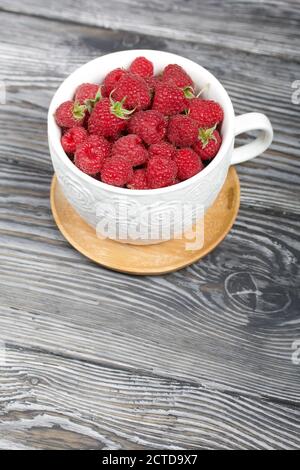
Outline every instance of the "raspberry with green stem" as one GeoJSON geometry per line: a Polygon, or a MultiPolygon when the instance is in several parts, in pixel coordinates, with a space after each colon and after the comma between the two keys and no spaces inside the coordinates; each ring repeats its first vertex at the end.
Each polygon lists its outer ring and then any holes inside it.
{"type": "Polygon", "coordinates": [[[111,104],[111,112],[117,117],[121,119],[129,119],[131,114],[135,111],[135,107],[133,110],[128,110],[125,108],[123,106],[127,97],[126,96],[120,101],[114,101],[112,97],[114,90],[110,93],[109,99],[111,104]]]}
{"type": "Polygon", "coordinates": [[[101,90],[102,86],[100,86],[94,98],[90,98],[86,100],[85,101],[85,105],[90,114],[91,113],[96,103],[102,99],[102,95],[101,90]]]}
{"type": "Polygon", "coordinates": [[[214,136],[214,132],[216,129],[217,125],[216,123],[213,127],[209,128],[200,128],[198,132],[198,138],[202,143],[202,148],[204,149],[208,144],[210,140],[215,140],[213,141],[217,142],[217,139],[215,135],[214,136]]]}

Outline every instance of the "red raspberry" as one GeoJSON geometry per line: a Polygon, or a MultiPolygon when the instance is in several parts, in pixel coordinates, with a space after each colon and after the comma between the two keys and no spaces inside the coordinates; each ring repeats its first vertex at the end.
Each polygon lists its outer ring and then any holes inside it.
{"type": "Polygon", "coordinates": [[[147,161],[148,157],[148,153],[146,149],[142,143],[142,139],[139,136],[132,134],[122,137],[115,142],[112,148],[112,155],[128,159],[131,162],[132,166],[138,166],[143,164],[147,161]]]}
{"type": "Polygon", "coordinates": [[[141,56],[142,57],[137,57],[131,64],[129,68],[129,71],[134,74],[141,76],[143,78],[149,77],[153,76],[154,70],[152,62],[150,61],[146,58],[141,56]]]}
{"type": "Polygon", "coordinates": [[[159,83],[161,81],[161,77],[157,76],[153,76],[149,77],[146,77],[145,80],[150,90],[150,93],[153,94],[155,90],[157,83],[159,83]]]}
{"type": "Polygon", "coordinates": [[[155,87],[155,91],[152,109],[160,112],[165,115],[171,115],[179,113],[185,110],[189,106],[188,102],[188,98],[186,97],[185,92],[174,84],[170,82],[162,82],[158,81],[155,87]]]}
{"type": "Polygon", "coordinates": [[[61,139],[61,143],[64,150],[68,155],[70,155],[74,154],[78,146],[84,142],[88,137],[88,132],[82,127],[75,127],[68,129],[62,137],[61,139]]]}
{"type": "Polygon", "coordinates": [[[85,106],[73,101],[69,100],[61,104],[57,109],[55,113],[55,119],[57,124],[62,128],[70,128],[80,126],[82,126],[84,121],[85,116],[86,108],[85,106]]]}
{"type": "Polygon", "coordinates": [[[127,125],[128,114],[131,113],[122,107],[122,103],[113,101],[108,98],[104,98],[96,104],[93,110],[89,119],[88,125],[88,129],[91,134],[95,134],[102,135],[105,137],[115,137],[121,132],[126,129],[127,125]]]}
{"type": "Polygon", "coordinates": [[[171,117],[169,122],[167,134],[169,141],[176,146],[182,147],[186,147],[190,146],[197,141],[198,133],[198,126],[196,121],[187,116],[183,115],[176,115],[171,117]]]}
{"type": "Polygon", "coordinates": [[[127,188],[132,189],[138,189],[140,190],[145,189],[149,189],[148,187],[146,175],[146,170],[143,168],[135,170],[134,170],[132,178],[130,180],[127,185],[127,188]]]}
{"type": "Polygon", "coordinates": [[[215,126],[209,129],[199,129],[198,141],[194,144],[193,148],[201,158],[203,161],[210,160],[214,158],[218,152],[222,142],[219,132],[215,130],[215,126]]]}
{"type": "Polygon", "coordinates": [[[121,133],[119,133],[112,137],[107,137],[107,140],[113,144],[119,139],[124,136],[124,134],[120,132],[121,133]]]}
{"type": "Polygon", "coordinates": [[[199,157],[196,152],[189,148],[185,148],[177,151],[177,155],[176,155],[175,159],[178,169],[178,173],[177,175],[180,181],[185,180],[193,176],[201,171],[204,167],[199,157]]]}
{"type": "Polygon", "coordinates": [[[127,109],[132,109],[139,110],[149,108],[151,100],[151,96],[149,88],[146,82],[140,76],[129,73],[127,73],[121,77],[116,86],[112,94],[113,99],[122,102],[127,109]]]}
{"type": "Polygon", "coordinates": [[[110,155],[111,148],[111,144],[103,137],[95,135],[91,135],[85,142],[78,147],[75,153],[75,157],[74,161],[75,165],[85,173],[91,175],[93,175],[101,171],[104,162],[110,155]]]}
{"type": "Polygon", "coordinates": [[[149,154],[149,158],[151,158],[157,156],[169,159],[174,159],[176,154],[176,150],[174,146],[167,142],[163,141],[156,144],[151,144],[148,150],[149,154]]]}
{"type": "Polygon", "coordinates": [[[135,113],[129,122],[128,128],[130,132],[139,135],[145,143],[149,145],[161,141],[164,137],[166,133],[167,123],[165,118],[160,112],[153,110],[149,110],[145,111],[142,111],[135,113]]]}
{"type": "Polygon", "coordinates": [[[121,187],[126,185],[131,179],[133,175],[133,171],[132,167],[131,162],[126,159],[122,158],[110,157],[112,158],[107,159],[104,164],[101,173],[101,177],[102,181],[108,184],[121,187]]]}
{"type": "Polygon", "coordinates": [[[174,184],[177,174],[177,167],[176,163],[172,160],[157,156],[150,159],[147,166],[146,173],[148,186],[152,189],[165,187],[174,184]]]}
{"type": "Polygon", "coordinates": [[[119,68],[117,68],[108,73],[104,79],[102,92],[103,96],[108,97],[109,97],[110,93],[116,88],[117,84],[121,77],[127,73],[128,72],[123,69],[119,68]]]}
{"type": "Polygon", "coordinates": [[[81,104],[85,104],[91,113],[92,109],[96,102],[98,102],[101,98],[101,86],[97,85],[98,84],[86,83],[82,83],[77,89],[75,95],[75,101],[77,101],[81,104]]]}
{"type": "Polygon", "coordinates": [[[194,86],[193,81],[191,78],[185,71],[182,67],[176,64],[168,64],[164,69],[162,75],[162,81],[171,81],[176,85],[181,88],[191,87],[193,88],[194,86]]]}
{"type": "Polygon", "coordinates": [[[210,128],[219,123],[222,122],[224,115],[222,107],[216,102],[212,100],[203,100],[199,98],[195,98],[190,101],[189,106],[189,117],[193,119],[198,122],[198,127],[204,128],[205,127],[210,128]]]}

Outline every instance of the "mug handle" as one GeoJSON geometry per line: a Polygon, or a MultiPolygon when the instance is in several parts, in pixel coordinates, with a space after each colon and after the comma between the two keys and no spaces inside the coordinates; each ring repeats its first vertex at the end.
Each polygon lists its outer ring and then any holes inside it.
{"type": "Polygon", "coordinates": [[[270,121],[264,114],[252,112],[253,113],[248,113],[235,117],[235,126],[234,135],[236,136],[242,133],[254,130],[259,130],[260,132],[256,139],[249,143],[234,149],[232,155],[231,164],[235,164],[247,161],[248,160],[254,158],[264,152],[271,144],[273,137],[273,129],[270,121]]]}

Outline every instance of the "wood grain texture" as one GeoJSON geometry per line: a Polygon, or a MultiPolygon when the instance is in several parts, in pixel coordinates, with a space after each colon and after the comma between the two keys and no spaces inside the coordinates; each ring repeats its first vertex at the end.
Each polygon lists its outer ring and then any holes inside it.
{"type": "Polygon", "coordinates": [[[46,441],[48,448],[86,449],[167,449],[298,449],[300,442],[299,430],[300,410],[288,405],[282,405],[254,398],[229,394],[207,388],[165,379],[102,367],[38,352],[9,348],[7,352],[7,366],[1,370],[3,386],[0,391],[1,408],[0,435],[0,448],[16,448],[22,441],[24,448],[42,448],[46,441]]]}
{"type": "Polygon", "coordinates": [[[204,45],[221,46],[234,51],[239,50],[254,54],[275,55],[289,58],[293,60],[300,57],[299,46],[300,34],[299,30],[300,12],[299,2],[292,0],[288,1],[274,0],[270,3],[265,1],[253,0],[244,1],[234,0],[223,2],[219,0],[190,0],[186,1],[178,0],[167,0],[162,3],[160,0],[152,0],[149,4],[143,1],[127,0],[90,0],[83,3],[79,0],[51,0],[46,3],[35,0],[27,0],[23,2],[19,0],[2,0],[0,5],[4,10],[55,19],[62,22],[68,21],[124,31],[149,34],[162,38],[181,40],[188,40],[204,45]]]}
{"type": "Polygon", "coordinates": [[[48,4],[31,0],[25,2],[0,0],[1,13],[0,78],[6,82],[8,103],[0,108],[0,338],[6,342],[6,360],[0,374],[0,448],[300,448],[300,367],[292,364],[292,343],[300,338],[299,297],[300,206],[299,107],[291,102],[292,82],[300,78],[299,55],[299,2],[227,2],[220,20],[220,1],[202,2],[203,18],[200,29],[195,27],[199,2],[151,2],[151,13],[142,2],[109,2],[101,2],[103,14],[94,14],[96,2],[90,0],[82,13],[69,0],[48,4]],[[238,167],[241,184],[241,209],[235,226],[224,242],[204,260],[180,272],[157,278],[138,278],[107,271],[85,259],[65,242],[55,226],[49,207],[49,193],[52,171],[46,137],[46,113],[51,96],[63,78],[82,63],[104,53],[133,47],[167,50],[186,56],[210,69],[225,84],[238,114],[249,111],[262,111],[270,117],[275,133],[273,145],[263,156],[238,167]],[[116,25],[123,31],[113,31],[109,10],[118,12],[116,25]]]}

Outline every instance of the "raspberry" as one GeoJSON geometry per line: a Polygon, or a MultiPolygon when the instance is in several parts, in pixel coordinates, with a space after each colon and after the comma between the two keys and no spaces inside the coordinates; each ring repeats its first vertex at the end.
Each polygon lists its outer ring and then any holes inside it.
{"type": "Polygon", "coordinates": [[[129,73],[127,73],[121,77],[113,91],[112,95],[113,99],[123,102],[125,107],[128,109],[132,109],[139,110],[148,108],[150,106],[151,98],[150,91],[148,86],[146,82],[140,76],[129,73]]]}
{"type": "Polygon", "coordinates": [[[215,157],[222,143],[222,139],[217,129],[224,117],[223,108],[214,100],[205,100],[194,96],[194,84],[192,79],[180,65],[168,64],[159,75],[154,77],[154,64],[143,55],[134,59],[127,70],[117,68],[106,74],[102,86],[95,83],[83,83],[77,88],[73,99],[62,103],[57,109],[54,116],[57,124],[62,128],[61,144],[65,152],[79,169],[97,180],[113,185],[130,189],[150,189],[161,188],[176,184],[193,176],[203,169],[205,164],[215,157]]]}
{"type": "Polygon", "coordinates": [[[111,144],[103,137],[95,135],[91,135],[85,142],[78,147],[75,153],[75,157],[74,161],[75,165],[85,173],[91,175],[93,175],[101,171],[104,161],[110,156],[111,144]]]}
{"type": "Polygon", "coordinates": [[[196,152],[189,148],[185,148],[177,151],[177,155],[176,155],[175,159],[178,169],[178,173],[177,175],[180,181],[186,180],[186,179],[190,178],[201,171],[204,167],[199,157],[196,152]]]}
{"type": "Polygon", "coordinates": [[[120,132],[119,133],[113,136],[109,137],[107,137],[107,140],[113,144],[119,139],[124,136],[124,134],[120,132]]]}
{"type": "Polygon", "coordinates": [[[189,106],[189,117],[193,119],[198,122],[198,127],[204,128],[205,127],[210,128],[219,123],[222,122],[224,115],[222,107],[216,102],[212,100],[203,100],[199,98],[195,98],[190,101],[189,106]]]}
{"type": "Polygon", "coordinates": [[[168,64],[164,69],[162,75],[162,81],[171,81],[177,86],[181,88],[191,87],[193,88],[194,86],[193,81],[191,78],[185,71],[182,67],[176,64],[168,64]]]}
{"type": "Polygon", "coordinates": [[[147,181],[149,188],[153,189],[165,187],[174,184],[176,179],[177,171],[177,167],[176,163],[172,160],[157,156],[150,159],[147,166],[146,173],[147,181]]]}
{"type": "Polygon", "coordinates": [[[193,148],[201,158],[204,161],[210,160],[215,157],[218,152],[221,145],[222,140],[219,133],[216,129],[216,125],[209,129],[199,129],[198,141],[194,144],[193,148]]]}
{"type": "Polygon", "coordinates": [[[104,79],[102,92],[103,96],[108,97],[109,97],[112,91],[116,88],[117,84],[121,77],[127,73],[124,69],[118,68],[117,68],[108,73],[104,79]]]}
{"type": "Polygon", "coordinates": [[[156,85],[161,81],[160,77],[156,76],[152,76],[150,77],[146,77],[145,80],[150,90],[150,93],[153,94],[155,90],[156,85]]]}
{"type": "Polygon", "coordinates": [[[134,169],[133,175],[129,182],[128,181],[127,187],[130,189],[138,189],[140,190],[145,189],[149,189],[148,187],[146,175],[146,170],[143,168],[135,170],[134,169]]]}
{"type": "Polygon", "coordinates": [[[62,137],[61,139],[61,143],[64,150],[68,155],[70,155],[74,154],[78,146],[84,142],[88,137],[88,132],[82,127],[75,127],[68,129],[62,137]]]}
{"type": "Polygon", "coordinates": [[[82,83],[77,89],[75,95],[75,101],[77,101],[81,104],[85,104],[86,105],[89,112],[91,112],[93,107],[101,98],[101,86],[97,85],[98,84],[86,83],[82,83]]]}
{"type": "Polygon", "coordinates": [[[134,114],[130,121],[128,126],[129,132],[136,134],[141,137],[144,142],[149,145],[161,141],[164,137],[166,133],[166,129],[167,125],[165,117],[159,112],[154,110],[149,110],[145,111],[141,111],[134,114]]]}
{"type": "Polygon", "coordinates": [[[57,109],[55,113],[55,119],[57,124],[62,128],[70,128],[80,126],[82,126],[84,121],[85,116],[86,108],[85,106],[73,101],[69,100],[61,104],[57,109]]]}
{"type": "Polygon", "coordinates": [[[131,162],[132,166],[136,166],[144,164],[148,158],[148,153],[144,146],[140,137],[133,134],[131,134],[126,136],[122,137],[115,142],[112,148],[112,155],[128,159],[131,162]]]}
{"type": "Polygon", "coordinates": [[[108,98],[104,98],[96,104],[93,110],[89,119],[88,125],[88,129],[91,134],[95,134],[102,135],[105,137],[115,137],[121,132],[126,129],[127,125],[128,114],[130,114],[130,112],[124,109],[121,102],[114,102],[108,98]]]}
{"type": "Polygon", "coordinates": [[[175,145],[181,147],[186,147],[190,146],[197,141],[198,133],[198,126],[196,121],[187,116],[183,115],[176,115],[171,117],[169,122],[167,134],[169,141],[175,145]]]}
{"type": "Polygon", "coordinates": [[[121,158],[112,157],[107,159],[104,164],[101,173],[101,178],[103,182],[112,185],[121,187],[126,185],[131,179],[133,175],[133,171],[131,163],[127,159],[121,158]]]}
{"type": "Polygon", "coordinates": [[[131,64],[129,68],[129,71],[134,74],[141,76],[143,78],[149,77],[153,76],[154,70],[152,62],[150,61],[146,58],[141,56],[142,57],[137,57],[131,64]]]}
{"type": "Polygon", "coordinates": [[[174,159],[176,155],[176,150],[174,146],[167,142],[163,141],[156,144],[151,144],[148,150],[149,154],[149,158],[151,158],[157,156],[169,159],[174,159]]]}
{"type": "Polygon", "coordinates": [[[174,84],[170,82],[162,82],[158,81],[155,87],[155,91],[152,109],[160,112],[165,115],[171,115],[179,113],[185,110],[188,106],[188,98],[186,97],[187,93],[183,90],[178,87],[174,84]]]}

